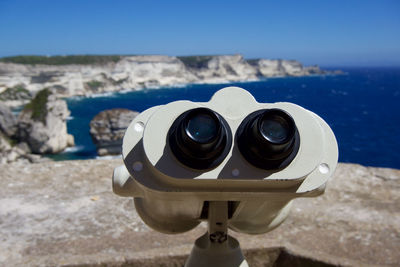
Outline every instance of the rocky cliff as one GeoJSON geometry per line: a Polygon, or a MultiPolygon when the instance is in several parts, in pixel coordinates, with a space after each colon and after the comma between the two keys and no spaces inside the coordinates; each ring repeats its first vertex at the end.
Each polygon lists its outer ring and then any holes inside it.
{"type": "Polygon", "coordinates": [[[49,89],[41,90],[30,103],[26,105],[19,115],[18,128],[18,139],[27,143],[33,153],[42,154],[48,153],[52,154],[61,152],[68,146],[73,146],[73,137],[67,134],[66,119],[70,114],[65,101],[58,99],[49,89]]]}
{"type": "Polygon", "coordinates": [[[139,113],[137,112],[126,109],[117,108],[115,109],[105,110],[96,115],[90,122],[90,134],[92,138],[93,142],[96,146],[98,155],[102,156],[107,155],[120,155],[122,152],[122,141],[126,130],[131,122],[139,113]]]}
{"type": "Polygon", "coordinates": [[[38,155],[31,154],[31,151],[27,143],[23,140],[19,140],[18,135],[19,126],[17,117],[14,115],[8,107],[1,103],[0,104],[0,164],[8,163],[16,161],[31,162],[36,162],[44,160],[38,155]]]}
{"type": "MultiPolygon", "coordinates": [[[[29,96],[45,88],[49,88],[55,91],[57,95],[66,97],[78,95],[86,96],[98,93],[111,92],[123,90],[138,90],[146,88],[192,83],[222,83],[227,82],[256,80],[261,78],[279,76],[298,76],[328,73],[326,71],[320,70],[318,66],[304,67],[299,61],[258,59],[254,60],[246,60],[240,55],[203,56],[176,57],[153,55],[147,56],[124,56],[112,61],[90,64],[47,65],[39,64],[32,65],[0,62],[0,100],[6,101],[7,105],[16,105],[26,102],[29,96]]],[[[53,62],[48,60],[49,64],[53,62]]]]}
{"type": "Polygon", "coordinates": [[[0,101],[0,133],[8,137],[15,137],[17,132],[17,119],[10,109],[2,103],[0,101]]]}
{"type": "Polygon", "coordinates": [[[5,163],[19,160],[33,162],[41,160],[40,156],[34,154],[57,153],[62,151],[68,146],[74,146],[73,136],[67,133],[66,119],[69,114],[66,102],[57,98],[50,90],[45,89],[38,92],[34,99],[27,104],[20,113],[18,117],[13,114],[9,108],[0,102],[0,162],[5,163]]]}

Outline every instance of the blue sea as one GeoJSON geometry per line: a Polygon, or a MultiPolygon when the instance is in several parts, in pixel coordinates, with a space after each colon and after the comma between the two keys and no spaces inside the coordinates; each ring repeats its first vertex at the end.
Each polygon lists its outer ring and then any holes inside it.
{"type": "Polygon", "coordinates": [[[342,68],[344,75],[331,75],[321,76],[272,78],[255,82],[246,82],[223,84],[199,84],[182,87],[151,89],[126,93],[118,93],[105,96],[86,98],[73,98],[67,99],[68,106],[71,112],[71,118],[68,122],[68,131],[75,136],[76,147],[69,149],[65,152],[54,157],[59,160],[72,159],[85,159],[96,158],[96,150],[89,134],[89,122],[100,111],[113,108],[126,108],[140,112],[153,106],[184,99],[194,101],[208,101],[217,90],[227,86],[239,86],[249,91],[260,102],[276,102],[280,101],[291,102],[302,106],[321,116],[332,128],[336,136],[339,147],[339,161],[357,163],[368,166],[400,168],[400,68],[342,68]]]}

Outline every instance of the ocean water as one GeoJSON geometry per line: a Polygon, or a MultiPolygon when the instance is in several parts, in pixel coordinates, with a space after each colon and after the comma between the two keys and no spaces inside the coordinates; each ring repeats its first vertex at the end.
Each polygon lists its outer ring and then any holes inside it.
{"type": "Polygon", "coordinates": [[[291,102],[302,106],[314,112],[323,118],[332,128],[336,136],[339,147],[339,161],[357,163],[368,166],[374,166],[400,168],[400,68],[352,68],[344,70],[346,75],[326,76],[296,77],[271,78],[262,81],[224,84],[201,84],[182,87],[161,88],[125,93],[119,93],[89,98],[73,98],[67,99],[68,106],[71,111],[71,117],[67,124],[69,132],[74,135],[76,146],[57,156],[52,157],[57,160],[74,159],[88,159],[96,157],[96,151],[89,134],[89,122],[96,114],[105,109],[118,108],[128,108],[139,112],[153,106],[184,99],[194,101],[208,101],[215,92],[224,87],[232,85],[241,87],[249,91],[260,102],[276,102],[280,101],[291,102]]]}

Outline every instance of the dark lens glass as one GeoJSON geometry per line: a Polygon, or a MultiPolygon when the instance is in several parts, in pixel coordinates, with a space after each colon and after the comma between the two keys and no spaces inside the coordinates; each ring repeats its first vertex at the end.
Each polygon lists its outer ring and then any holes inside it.
{"type": "Polygon", "coordinates": [[[214,118],[207,114],[203,114],[199,113],[193,117],[189,119],[186,130],[187,134],[195,141],[199,143],[207,143],[217,137],[218,131],[218,127],[217,123],[214,118]]]}
{"type": "Polygon", "coordinates": [[[222,162],[229,152],[232,142],[232,135],[227,122],[219,114],[208,108],[201,107],[189,110],[181,114],[172,124],[168,133],[168,137],[169,145],[173,154],[180,162],[189,167],[201,170],[211,168],[216,166],[222,162]]]}
{"type": "Polygon", "coordinates": [[[237,139],[238,147],[241,153],[248,162],[257,167],[268,170],[284,168],[291,162],[296,155],[298,150],[300,141],[298,132],[294,120],[286,111],[279,109],[262,109],[254,112],[248,115],[242,122],[237,131],[237,139]]]}
{"type": "Polygon", "coordinates": [[[262,121],[261,125],[261,129],[260,129],[263,136],[269,141],[275,143],[280,143],[286,140],[288,137],[289,132],[287,123],[284,122],[284,121],[277,118],[266,118],[262,121]]]}

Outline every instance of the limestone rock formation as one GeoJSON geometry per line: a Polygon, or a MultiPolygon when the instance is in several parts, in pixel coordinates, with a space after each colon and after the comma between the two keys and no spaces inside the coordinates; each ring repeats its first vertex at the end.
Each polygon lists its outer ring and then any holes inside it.
{"type": "Polygon", "coordinates": [[[107,155],[116,155],[121,154],[122,140],[125,132],[131,121],[140,113],[126,109],[121,109],[117,108],[117,109],[104,110],[98,114],[91,120],[90,125],[90,134],[92,138],[93,142],[96,146],[98,155],[102,156],[107,155]]]}
{"type": "Polygon", "coordinates": [[[197,77],[191,73],[179,59],[175,57],[163,56],[159,56],[138,56],[126,57],[116,63],[110,78],[114,83],[119,84],[126,88],[137,88],[137,89],[178,84],[192,83],[197,81],[197,77]]]}
{"type": "Polygon", "coordinates": [[[0,99],[1,101],[18,100],[23,100],[30,99],[32,98],[28,90],[23,87],[25,86],[21,85],[16,85],[16,86],[8,88],[2,92],[0,94],[0,99]]]}
{"type": "Polygon", "coordinates": [[[8,139],[0,133],[0,164],[8,163],[16,160],[20,155],[20,151],[16,150],[13,150],[11,145],[8,139]]]}
{"type": "Polygon", "coordinates": [[[31,151],[27,143],[23,142],[19,142],[17,134],[18,134],[18,123],[17,119],[8,107],[1,103],[0,104],[0,163],[2,164],[17,161],[29,162],[34,163],[45,161],[46,159],[38,155],[31,154],[31,151]]]}
{"type": "Polygon", "coordinates": [[[257,80],[257,70],[249,64],[244,59],[241,55],[234,55],[232,56],[216,56],[210,57],[208,61],[205,65],[205,67],[195,68],[191,68],[192,72],[195,73],[199,80],[204,80],[210,83],[215,83],[231,81],[257,80]]]}
{"type": "Polygon", "coordinates": [[[32,152],[37,154],[56,153],[63,151],[68,146],[72,146],[71,139],[67,133],[66,120],[70,113],[64,100],[57,99],[57,97],[49,89],[41,90],[30,103],[24,107],[20,114],[19,119],[18,136],[19,140],[24,141],[28,144],[32,152]]]}
{"type": "Polygon", "coordinates": [[[4,164],[13,162],[34,163],[48,161],[50,160],[39,155],[31,154],[29,149],[25,143],[21,143],[14,145],[11,140],[4,136],[0,134],[0,164],[4,164]]]}
{"type": "Polygon", "coordinates": [[[17,120],[13,113],[11,111],[7,106],[0,102],[0,133],[3,132],[6,136],[10,137],[15,136],[17,129],[17,120]]]}
{"type": "MultiPolygon", "coordinates": [[[[67,97],[78,95],[86,96],[101,93],[125,90],[139,90],[145,88],[153,88],[161,86],[171,86],[179,84],[198,83],[218,83],[255,80],[266,77],[283,76],[298,76],[328,73],[316,66],[304,67],[300,62],[292,60],[271,60],[265,59],[245,60],[242,55],[192,56],[176,57],[157,55],[149,55],[145,56],[121,56],[118,60],[101,64],[83,65],[28,65],[0,62],[0,98],[15,96],[17,88],[19,98],[25,98],[29,97],[24,90],[28,90],[33,95],[45,88],[49,88],[59,96],[67,97]]],[[[20,105],[23,99],[15,100],[8,99],[6,103],[11,106],[20,105]]]]}
{"type": "Polygon", "coordinates": [[[251,60],[248,62],[258,70],[261,77],[267,77],[290,76],[304,76],[316,74],[323,74],[328,73],[321,70],[318,66],[314,66],[304,67],[300,62],[293,60],[279,60],[260,59],[258,60],[251,60]]]}
{"type": "Polygon", "coordinates": [[[25,156],[27,153],[26,151],[16,146],[15,147],[16,140],[14,140],[17,130],[17,119],[8,107],[1,103],[0,104],[0,163],[7,163],[15,161],[25,156]]]}

